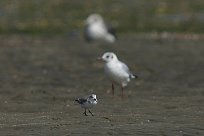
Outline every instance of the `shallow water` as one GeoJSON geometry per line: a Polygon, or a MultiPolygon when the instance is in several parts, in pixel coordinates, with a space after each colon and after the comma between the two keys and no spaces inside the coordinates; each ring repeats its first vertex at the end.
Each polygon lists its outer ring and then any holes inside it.
{"type": "Polygon", "coordinates": [[[1,36],[0,39],[0,82],[0,135],[18,135],[22,136],[33,135],[119,135],[157,135],[169,136],[176,135],[180,136],[200,135],[204,135],[204,83],[203,85],[204,78],[203,74],[204,64],[204,40],[170,39],[154,39],[142,38],[136,35],[120,35],[119,41],[113,45],[107,45],[104,43],[94,43],[90,45],[84,42],[81,38],[61,36],[51,37],[41,36],[43,37],[19,36],[1,36]],[[127,63],[131,70],[136,72],[139,78],[130,82],[124,93],[125,95],[123,100],[120,96],[121,92],[120,87],[116,87],[116,96],[111,97],[111,85],[105,76],[103,70],[103,65],[95,59],[107,51],[113,51],[118,55],[119,59],[127,63]],[[73,101],[76,98],[91,93],[97,94],[98,100],[98,104],[95,108],[91,110],[95,116],[84,117],[82,108],[73,101]]]}

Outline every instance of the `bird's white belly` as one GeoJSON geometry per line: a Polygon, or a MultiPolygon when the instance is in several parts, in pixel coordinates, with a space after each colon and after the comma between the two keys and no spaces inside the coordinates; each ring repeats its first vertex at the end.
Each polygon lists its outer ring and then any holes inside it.
{"type": "Polygon", "coordinates": [[[119,70],[115,70],[115,69],[109,66],[110,67],[106,66],[105,67],[105,72],[110,79],[114,82],[120,85],[124,85],[128,83],[129,81],[129,75],[128,74],[123,72],[119,70]]]}
{"type": "Polygon", "coordinates": [[[83,109],[84,108],[89,109],[93,107],[94,105],[94,104],[87,102],[81,105],[83,109]]]}
{"type": "Polygon", "coordinates": [[[106,33],[106,31],[103,26],[97,25],[98,24],[90,26],[90,31],[89,32],[91,37],[96,38],[94,39],[99,39],[104,38],[104,36],[106,33]]]}

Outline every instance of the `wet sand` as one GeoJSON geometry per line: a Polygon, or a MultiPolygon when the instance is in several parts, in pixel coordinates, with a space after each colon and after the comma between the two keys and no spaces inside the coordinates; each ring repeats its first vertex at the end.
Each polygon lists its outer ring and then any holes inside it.
{"type": "Polygon", "coordinates": [[[135,35],[119,35],[119,41],[113,45],[107,45],[104,43],[94,43],[90,45],[84,42],[82,38],[67,36],[52,36],[48,37],[44,36],[13,36],[0,36],[0,102],[0,136],[26,136],[30,135],[39,136],[51,135],[55,136],[82,135],[116,135],[120,136],[129,135],[148,136],[146,135],[157,136],[161,135],[166,136],[193,136],[204,135],[204,77],[203,73],[204,69],[204,39],[193,40],[183,39],[153,39],[145,38],[135,35]],[[107,51],[113,51],[118,55],[119,59],[127,63],[131,70],[138,74],[139,78],[131,81],[124,91],[125,98],[121,100],[120,93],[120,87],[116,87],[116,96],[111,97],[111,85],[104,74],[103,65],[95,59],[107,51]],[[74,102],[75,98],[91,93],[97,94],[98,100],[98,104],[92,111],[95,117],[82,115],[83,111],[78,104],[74,102]]]}

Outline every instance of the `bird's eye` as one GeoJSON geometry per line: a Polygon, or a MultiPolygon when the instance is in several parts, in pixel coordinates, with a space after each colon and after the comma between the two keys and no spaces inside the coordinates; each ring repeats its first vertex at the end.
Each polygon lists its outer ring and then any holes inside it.
{"type": "Polygon", "coordinates": [[[96,99],[93,100],[96,101],[96,99]]]}
{"type": "Polygon", "coordinates": [[[105,57],[108,58],[109,58],[109,54],[108,56],[105,57]]]}

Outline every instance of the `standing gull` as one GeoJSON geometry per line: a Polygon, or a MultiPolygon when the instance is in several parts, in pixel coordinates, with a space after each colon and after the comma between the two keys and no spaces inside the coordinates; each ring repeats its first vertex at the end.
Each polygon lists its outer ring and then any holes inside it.
{"type": "Polygon", "coordinates": [[[87,109],[91,115],[94,116],[90,110],[92,107],[93,109],[93,105],[94,107],[97,103],[97,99],[95,94],[91,94],[91,95],[83,97],[84,98],[79,98],[74,101],[78,102],[81,106],[81,107],[85,109],[85,110],[83,114],[86,116],[88,116],[86,112],[87,109]]]}
{"type": "Polygon", "coordinates": [[[124,63],[118,60],[117,56],[112,52],[107,52],[105,53],[104,53],[102,57],[101,57],[97,59],[101,60],[105,62],[105,64],[104,68],[105,72],[112,82],[112,93],[114,96],[114,84],[117,84],[121,86],[122,92],[122,98],[123,96],[123,89],[128,83],[131,79],[136,78],[137,78],[137,75],[131,73],[127,65],[124,63]]]}
{"type": "Polygon", "coordinates": [[[85,32],[84,35],[86,40],[90,42],[91,41],[97,41],[95,40],[101,41],[105,41],[111,43],[115,42],[116,40],[116,35],[114,30],[110,25],[106,25],[102,17],[98,14],[91,14],[91,16],[90,14],[86,20],[85,28],[85,32]]]}

